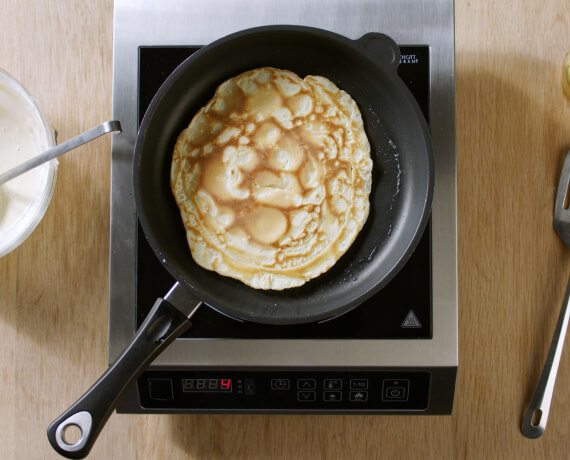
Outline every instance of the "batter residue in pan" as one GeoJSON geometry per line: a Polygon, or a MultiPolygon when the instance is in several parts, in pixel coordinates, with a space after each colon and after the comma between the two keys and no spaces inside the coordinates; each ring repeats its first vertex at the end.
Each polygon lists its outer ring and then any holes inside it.
{"type": "Polygon", "coordinates": [[[171,170],[171,187],[182,216],[192,257],[200,266],[237,279],[254,288],[276,290],[298,286],[328,270],[350,247],[368,217],[372,164],[369,144],[358,107],[352,98],[323,76],[308,76],[304,79],[289,71],[266,67],[252,70],[227,80],[219,86],[212,100],[196,114],[188,127],[179,135],[174,151],[171,170]]]}

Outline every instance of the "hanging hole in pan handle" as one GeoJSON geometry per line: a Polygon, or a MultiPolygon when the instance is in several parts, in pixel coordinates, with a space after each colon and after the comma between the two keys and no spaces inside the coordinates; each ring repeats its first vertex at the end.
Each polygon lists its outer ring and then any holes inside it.
{"type": "Polygon", "coordinates": [[[400,51],[399,47],[394,40],[385,34],[377,33],[369,33],[364,35],[356,41],[368,55],[376,59],[383,64],[397,68],[400,61],[400,51]]]}
{"type": "Polygon", "coordinates": [[[89,436],[92,426],[92,417],[90,413],[86,411],[81,411],[71,416],[57,427],[55,434],[55,438],[58,446],[69,452],[77,452],[84,448],[89,436]]]}

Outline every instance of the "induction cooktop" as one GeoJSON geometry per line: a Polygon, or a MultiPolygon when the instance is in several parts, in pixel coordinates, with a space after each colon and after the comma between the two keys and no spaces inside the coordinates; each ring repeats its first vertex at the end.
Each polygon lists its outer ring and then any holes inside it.
{"type": "Polygon", "coordinates": [[[244,3],[250,14],[238,13],[232,2],[191,2],[196,13],[189,15],[178,1],[149,2],[119,1],[115,2],[113,117],[122,121],[123,134],[112,139],[112,178],[110,304],[110,363],[130,340],[155,301],[166,293],[175,281],[156,259],[137,220],[132,193],[131,162],[138,126],[156,90],[178,65],[205,44],[229,33],[253,26],[284,23],[316,26],[356,38],[373,31],[388,34],[400,44],[399,74],[417,100],[431,129],[436,169],[436,184],[431,218],[416,250],[396,277],[376,295],[347,314],[316,323],[291,326],[260,325],[231,319],[209,308],[202,308],[192,319],[193,326],[164,352],[141,376],[118,406],[118,412],[283,413],[389,413],[446,414],[452,411],[457,365],[457,283],[454,95],[453,58],[453,2],[428,2],[434,11],[420,16],[418,8],[406,9],[397,2],[352,2],[349,16],[343,1],[327,2],[327,14],[317,17],[309,14],[318,2],[295,2],[284,12],[276,1],[244,3]],[[437,19],[440,31],[430,25],[437,19]]]}

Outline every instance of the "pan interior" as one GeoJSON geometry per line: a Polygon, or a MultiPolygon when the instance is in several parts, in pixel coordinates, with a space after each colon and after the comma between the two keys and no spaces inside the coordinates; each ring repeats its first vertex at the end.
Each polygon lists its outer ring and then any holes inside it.
{"type": "Polygon", "coordinates": [[[135,193],[140,220],[152,248],[170,273],[213,307],[224,313],[246,320],[277,324],[310,322],[341,314],[356,306],[387,283],[401,267],[418,241],[429,211],[433,181],[433,168],[429,138],[420,110],[392,67],[374,60],[360,49],[357,43],[332,34],[309,29],[274,28],[223,40],[201,50],[187,60],[170,76],[153,100],[144,118],[135,149],[135,193]],[[201,268],[192,260],[179,212],[170,189],[169,174],[172,152],[177,136],[188,124],[196,112],[207,103],[220,83],[244,71],[267,66],[290,70],[302,77],[310,74],[325,76],[351,95],[359,106],[371,147],[371,155],[374,163],[370,214],[364,227],[347,253],[326,273],[300,287],[281,291],[265,291],[252,289],[235,280],[201,268]]]}

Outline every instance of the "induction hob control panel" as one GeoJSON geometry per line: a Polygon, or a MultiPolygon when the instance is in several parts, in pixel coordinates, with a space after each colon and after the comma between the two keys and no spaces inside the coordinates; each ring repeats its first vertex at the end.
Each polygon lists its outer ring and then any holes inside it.
{"type": "Polygon", "coordinates": [[[157,409],[163,412],[170,410],[190,412],[215,411],[243,413],[252,412],[306,412],[337,411],[342,412],[383,411],[421,411],[427,409],[430,383],[430,372],[378,371],[255,371],[231,370],[227,371],[157,371],[146,371],[137,383],[142,406],[147,409],[157,409]]]}

